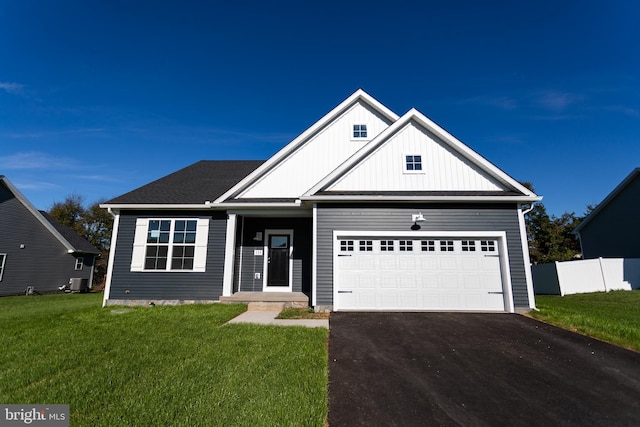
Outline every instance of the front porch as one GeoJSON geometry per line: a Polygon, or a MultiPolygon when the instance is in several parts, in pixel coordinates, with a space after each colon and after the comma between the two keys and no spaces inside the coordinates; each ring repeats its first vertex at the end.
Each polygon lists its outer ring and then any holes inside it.
{"type": "Polygon", "coordinates": [[[242,303],[246,304],[255,303],[281,303],[287,308],[304,308],[309,306],[309,300],[308,296],[301,292],[237,292],[230,296],[221,296],[219,299],[221,303],[242,303]]]}

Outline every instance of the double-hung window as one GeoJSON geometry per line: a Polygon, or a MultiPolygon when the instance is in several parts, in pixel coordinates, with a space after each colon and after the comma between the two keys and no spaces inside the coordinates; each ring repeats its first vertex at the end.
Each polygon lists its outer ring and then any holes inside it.
{"type": "Polygon", "coordinates": [[[136,229],[131,267],[131,271],[205,271],[208,230],[208,219],[189,218],[185,219],[151,219],[139,218],[136,223],[136,229]]]}

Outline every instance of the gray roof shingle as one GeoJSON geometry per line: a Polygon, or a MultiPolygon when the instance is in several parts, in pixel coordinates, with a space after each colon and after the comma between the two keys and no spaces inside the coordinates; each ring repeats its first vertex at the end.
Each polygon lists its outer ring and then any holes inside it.
{"type": "Polygon", "coordinates": [[[39,211],[43,216],[71,245],[77,252],[81,253],[100,254],[100,251],[79,235],[71,228],[60,223],[44,211],[39,211]]]}
{"type": "Polygon", "coordinates": [[[212,201],[219,197],[253,171],[265,161],[259,160],[202,160],[164,177],[110,200],[105,204],[203,204],[207,201],[212,201]]]}

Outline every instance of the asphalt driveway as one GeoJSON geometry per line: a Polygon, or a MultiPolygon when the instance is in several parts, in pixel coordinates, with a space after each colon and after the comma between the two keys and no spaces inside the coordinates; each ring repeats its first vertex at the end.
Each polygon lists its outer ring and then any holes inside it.
{"type": "Polygon", "coordinates": [[[428,313],[333,313],[330,318],[329,359],[329,426],[424,426],[437,425],[494,426],[498,425],[523,426],[607,426],[640,425],[640,354],[544,324],[526,317],[511,314],[428,313]]]}

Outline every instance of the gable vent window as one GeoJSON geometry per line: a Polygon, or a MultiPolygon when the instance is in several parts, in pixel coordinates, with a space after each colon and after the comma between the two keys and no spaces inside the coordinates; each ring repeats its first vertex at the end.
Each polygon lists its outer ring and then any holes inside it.
{"type": "Polygon", "coordinates": [[[422,159],[422,155],[405,155],[405,171],[410,172],[422,172],[423,168],[422,159]]]}
{"type": "Polygon", "coordinates": [[[367,125],[365,124],[354,124],[353,127],[353,138],[358,139],[368,138],[367,137],[367,125]]]}

